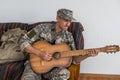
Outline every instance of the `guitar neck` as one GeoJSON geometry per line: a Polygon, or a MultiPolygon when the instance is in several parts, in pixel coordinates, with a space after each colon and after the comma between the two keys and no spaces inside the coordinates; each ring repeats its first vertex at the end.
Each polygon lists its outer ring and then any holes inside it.
{"type": "Polygon", "coordinates": [[[94,48],[92,49],[88,49],[80,50],[76,50],[68,51],[60,53],[60,56],[61,58],[74,56],[80,56],[81,55],[82,56],[90,53],[88,52],[94,49],[98,51],[99,52],[104,52],[104,48],[94,48]]]}

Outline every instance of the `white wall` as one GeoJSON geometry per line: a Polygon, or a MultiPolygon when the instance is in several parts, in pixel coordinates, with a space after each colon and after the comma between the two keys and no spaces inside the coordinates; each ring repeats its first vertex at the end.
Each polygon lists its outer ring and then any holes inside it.
{"type": "MultiPolygon", "coordinates": [[[[59,8],[68,8],[74,11],[74,16],[77,20],[83,24],[85,30],[83,33],[85,40],[85,48],[92,48],[103,47],[107,45],[112,45],[116,44],[119,45],[120,43],[119,33],[120,29],[120,0],[0,0],[0,22],[22,22],[31,23],[43,21],[48,21],[55,20],[56,12],[59,8]]],[[[120,74],[120,61],[119,63],[120,57],[120,52],[118,52],[114,54],[110,54],[102,53],[100,54],[96,57],[92,57],[85,60],[81,63],[81,73],[91,73],[116,74],[120,74]]]]}

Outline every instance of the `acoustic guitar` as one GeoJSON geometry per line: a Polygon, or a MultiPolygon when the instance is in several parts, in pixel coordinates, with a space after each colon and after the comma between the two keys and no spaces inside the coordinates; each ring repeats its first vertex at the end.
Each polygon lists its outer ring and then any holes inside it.
{"type": "Polygon", "coordinates": [[[32,46],[37,49],[41,51],[45,51],[49,52],[54,53],[53,58],[51,60],[47,61],[43,60],[39,57],[33,54],[30,54],[30,60],[31,66],[34,72],[39,73],[44,73],[49,72],[52,68],[57,67],[61,67],[59,66],[63,67],[67,67],[71,64],[72,58],[72,56],[77,56],[89,54],[89,51],[93,49],[95,49],[99,51],[100,52],[110,53],[114,52],[114,53],[118,51],[119,51],[119,47],[118,45],[104,46],[106,47],[96,48],[89,49],[77,50],[70,50],[69,46],[68,45],[64,43],[52,45],[44,41],[38,41],[36,42],[32,45],[32,46]]]}

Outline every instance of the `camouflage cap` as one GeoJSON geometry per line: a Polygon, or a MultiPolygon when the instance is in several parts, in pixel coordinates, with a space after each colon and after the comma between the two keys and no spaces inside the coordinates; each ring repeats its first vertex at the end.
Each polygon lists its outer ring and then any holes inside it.
{"type": "Polygon", "coordinates": [[[59,9],[57,12],[57,16],[58,16],[63,19],[66,20],[71,20],[69,21],[75,20],[73,17],[73,11],[72,11],[68,9],[59,9]]]}

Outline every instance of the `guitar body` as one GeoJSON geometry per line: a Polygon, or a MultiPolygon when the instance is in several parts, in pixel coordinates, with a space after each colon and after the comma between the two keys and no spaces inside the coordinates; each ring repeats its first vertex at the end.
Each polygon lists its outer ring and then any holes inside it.
{"type": "MultiPolygon", "coordinates": [[[[52,60],[48,61],[43,60],[39,57],[33,54],[30,54],[30,60],[31,66],[34,72],[39,73],[44,73],[49,72],[52,68],[57,67],[67,67],[71,64],[72,58],[70,57],[61,58],[57,59],[53,57],[52,60]]],[[[45,51],[54,53],[58,52],[58,53],[66,51],[70,51],[70,48],[65,44],[60,44],[52,45],[44,41],[37,41],[39,42],[35,42],[33,45],[33,47],[41,51],[45,51]]]]}

